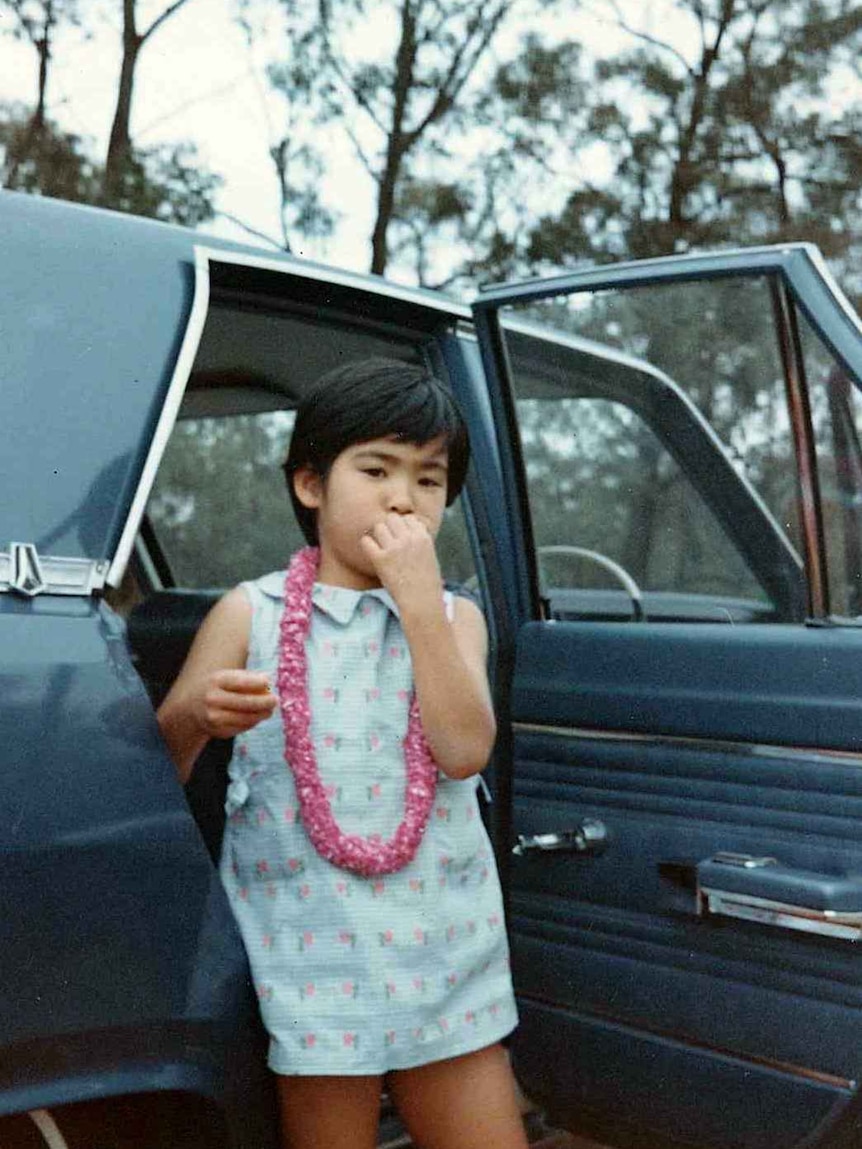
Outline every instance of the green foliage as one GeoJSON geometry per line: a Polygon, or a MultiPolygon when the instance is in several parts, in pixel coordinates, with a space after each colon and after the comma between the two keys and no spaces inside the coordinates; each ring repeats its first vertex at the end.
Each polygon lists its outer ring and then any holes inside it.
{"type": "Polygon", "coordinates": [[[181,585],[223,587],[283,566],[287,557],[301,542],[279,466],[285,455],[292,422],[290,416],[274,413],[219,419],[197,419],[178,422],[162,462],[148,510],[172,568],[181,585]]]}
{"type": "MultiPolygon", "coordinates": [[[[857,68],[862,39],[862,9],[845,0],[674,0],[675,19],[691,27],[693,47],[683,54],[676,44],[623,23],[635,45],[632,51],[598,64],[583,144],[602,147],[611,161],[608,178],[573,187],[562,212],[542,216],[521,248],[524,272],[534,273],[568,264],[743,244],[808,239],[821,246],[852,290],[862,288],[862,250],[859,239],[862,216],[862,102],[841,109],[831,97],[830,84],[837,68],[857,68]]],[[[621,12],[613,0],[606,0],[607,15],[621,12]]]]}
{"type": "MultiPolygon", "coordinates": [[[[91,142],[60,128],[47,114],[50,68],[56,52],[56,32],[61,25],[81,27],[84,13],[91,14],[93,9],[74,0],[0,0],[0,11],[7,10],[14,19],[9,31],[18,39],[31,43],[37,57],[37,96],[32,109],[20,104],[0,106],[0,186],[25,192],[90,203],[193,227],[214,216],[213,197],[222,180],[199,163],[194,145],[185,142],[148,149],[137,149],[130,143],[114,156],[111,181],[106,180],[106,160],[94,158],[91,142]]],[[[135,55],[152,32],[186,1],[182,0],[164,9],[145,33],[132,37],[135,55]]],[[[125,107],[131,109],[131,89],[129,85],[125,107]]]]}
{"type": "Polygon", "coordinates": [[[199,166],[195,146],[186,143],[133,152],[131,158],[122,168],[116,192],[108,205],[117,210],[192,227],[213,218],[213,196],[223,180],[199,166]]]}
{"type": "Polygon", "coordinates": [[[34,131],[31,113],[20,105],[2,105],[0,109],[0,187],[78,202],[95,202],[100,184],[98,169],[86,153],[83,142],[77,135],[64,132],[49,120],[38,131],[34,131]]]}
{"type": "MultiPolygon", "coordinates": [[[[280,411],[227,417],[183,420],[176,425],[159,470],[147,512],[178,584],[190,587],[228,587],[239,581],[284,567],[290,554],[305,543],[295,520],[280,465],[286,455],[293,421],[291,413],[280,411]]],[[[445,576],[462,582],[474,572],[470,548],[459,507],[449,509],[437,546],[445,576]]]]}
{"type": "MultiPolygon", "coordinates": [[[[20,105],[0,105],[0,187],[83,203],[102,203],[102,165],[93,159],[88,145],[77,135],[64,132],[48,119],[42,126],[34,125],[32,112],[20,105]]],[[[110,206],[117,210],[194,227],[213,216],[213,197],[222,180],[198,165],[194,147],[188,143],[136,152],[123,171],[119,189],[110,206]]]]}
{"type": "MultiPolygon", "coordinates": [[[[549,46],[531,35],[522,56],[491,65],[491,51],[503,26],[517,15],[550,7],[549,0],[364,0],[319,0],[314,4],[281,0],[285,30],[283,58],[268,72],[274,87],[284,96],[286,112],[285,138],[295,143],[310,124],[342,135],[367,174],[374,194],[371,271],[382,272],[395,260],[411,263],[419,283],[436,286],[470,274],[472,266],[498,247],[503,231],[497,217],[502,206],[511,216],[518,214],[516,186],[529,178],[527,165],[545,164],[549,147],[557,147],[576,93],[579,55],[575,45],[549,46]],[[449,277],[434,274],[436,267],[458,264],[449,277]]],[[[306,153],[282,182],[284,204],[292,203],[301,192],[306,153]]],[[[254,4],[246,0],[242,9],[251,23],[254,4]]]]}

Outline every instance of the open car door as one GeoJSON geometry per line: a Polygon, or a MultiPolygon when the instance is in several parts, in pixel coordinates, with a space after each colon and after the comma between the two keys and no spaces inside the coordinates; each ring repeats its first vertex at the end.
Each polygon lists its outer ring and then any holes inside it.
{"type": "Polygon", "coordinates": [[[498,433],[504,496],[488,500],[501,697],[502,764],[511,764],[507,862],[514,974],[522,1017],[513,1048],[520,1082],[558,1123],[621,1146],[756,1149],[859,1144],[857,1084],[862,1074],[862,708],[860,399],[862,327],[813,248],[798,246],[625,265],[486,291],[473,306],[498,433]]]}

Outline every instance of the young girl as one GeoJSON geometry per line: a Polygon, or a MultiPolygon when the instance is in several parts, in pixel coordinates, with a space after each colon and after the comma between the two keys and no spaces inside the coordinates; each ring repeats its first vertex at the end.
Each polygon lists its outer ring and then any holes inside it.
{"type": "Polygon", "coordinates": [[[500,892],[493,856],[477,807],[477,781],[491,751],[496,731],[485,670],[487,642],[483,617],[471,601],[444,592],[434,546],[445,508],[460,493],[470,455],[465,426],[449,392],[428,372],[395,361],[371,360],[338,369],[323,378],[300,405],[285,470],[293,506],[309,547],[295,555],[287,572],[272,573],[228,592],[206,619],[175,684],[159,711],[159,722],[184,781],[208,739],[235,737],[220,871],[245,941],[270,1043],[269,1064],[278,1076],[284,1143],[292,1149],[374,1149],[383,1078],[411,1136],[422,1149],[521,1149],[526,1143],[508,1061],[499,1042],[516,1024],[500,892]]]}

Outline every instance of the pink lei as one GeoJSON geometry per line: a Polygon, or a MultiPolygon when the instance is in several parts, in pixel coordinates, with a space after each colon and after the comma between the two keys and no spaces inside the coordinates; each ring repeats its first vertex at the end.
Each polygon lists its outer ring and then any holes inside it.
{"type": "Polygon", "coordinates": [[[285,579],[284,608],[280,626],[281,640],[277,682],[285,739],[285,758],[294,776],[304,826],[317,853],[332,864],[368,877],[395,872],[411,862],[421,842],[433,804],[438,770],[422,730],[416,693],[411,699],[407,731],[403,744],[406,764],[405,814],[390,840],[343,833],[336,821],[319,774],[312,738],[306,648],[312,617],[312,593],[319,562],[319,549],[307,547],[294,554],[285,579]]]}

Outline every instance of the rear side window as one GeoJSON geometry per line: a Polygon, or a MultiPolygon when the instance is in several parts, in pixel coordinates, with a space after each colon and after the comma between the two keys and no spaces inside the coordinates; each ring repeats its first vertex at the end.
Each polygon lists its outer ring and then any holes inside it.
{"type": "MultiPolygon", "coordinates": [[[[297,398],[321,373],[341,362],[377,354],[417,362],[426,354],[422,344],[375,329],[347,323],[325,323],[293,313],[249,306],[247,299],[217,300],[211,305],[180,415],[161,461],[147,509],[150,556],[163,584],[198,589],[219,589],[282,567],[305,541],[295,520],[281,467],[288,450],[297,398]]],[[[464,516],[459,500],[448,512],[437,545],[445,577],[462,583],[475,573],[464,516]]]]}

